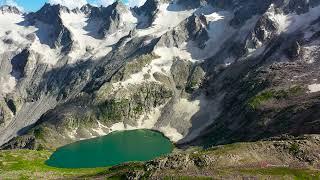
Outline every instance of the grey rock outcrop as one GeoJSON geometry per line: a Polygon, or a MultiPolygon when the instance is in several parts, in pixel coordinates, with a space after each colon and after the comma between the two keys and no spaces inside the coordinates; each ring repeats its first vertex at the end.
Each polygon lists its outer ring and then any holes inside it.
{"type": "Polygon", "coordinates": [[[13,57],[11,62],[12,66],[12,70],[11,74],[17,79],[19,79],[25,76],[25,69],[30,53],[28,49],[24,49],[23,51],[14,57],[13,57]]]}
{"type": "Polygon", "coordinates": [[[0,7],[0,12],[3,14],[8,13],[19,14],[19,15],[23,14],[17,7],[6,5],[0,7]]]}
{"type": "Polygon", "coordinates": [[[186,86],[191,69],[191,63],[185,62],[184,60],[180,60],[178,59],[174,61],[172,66],[171,69],[171,73],[175,82],[177,90],[178,89],[184,89],[186,86]]]}
{"type": "Polygon", "coordinates": [[[207,30],[205,26],[205,24],[203,24],[203,18],[194,14],[179,24],[178,26],[162,35],[159,41],[158,45],[163,45],[169,47],[180,47],[183,43],[191,40],[195,42],[196,42],[197,46],[201,48],[205,47],[205,42],[209,39],[207,30]]]}

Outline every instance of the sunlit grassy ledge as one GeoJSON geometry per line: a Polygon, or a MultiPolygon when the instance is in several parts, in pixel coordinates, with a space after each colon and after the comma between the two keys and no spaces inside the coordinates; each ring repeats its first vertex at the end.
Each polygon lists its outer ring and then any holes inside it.
{"type": "Polygon", "coordinates": [[[57,168],[51,167],[45,164],[45,161],[49,158],[52,153],[51,151],[44,151],[22,150],[5,150],[0,152],[0,179],[52,179],[71,178],[76,178],[83,175],[92,175],[96,174],[105,170],[107,168],[80,169],[73,169],[57,168]]]}

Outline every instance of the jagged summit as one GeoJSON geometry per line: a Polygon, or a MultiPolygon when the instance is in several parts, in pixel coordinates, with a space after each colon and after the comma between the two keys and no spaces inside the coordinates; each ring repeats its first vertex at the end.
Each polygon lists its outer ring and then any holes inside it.
{"type": "Polygon", "coordinates": [[[0,7],[0,13],[4,14],[8,13],[19,14],[23,14],[22,10],[21,12],[17,7],[14,6],[4,5],[0,7]]]}
{"type": "Polygon", "coordinates": [[[80,11],[84,13],[85,14],[89,14],[93,11],[91,10],[96,8],[97,7],[90,5],[92,4],[87,4],[83,6],[80,8],[80,11]]]}
{"type": "Polygon", "coordinates": [[[27,20],[30,24],[30,25],[38,27],[41,31],[47,31],[47,37],[42,37],[41,42],[45,43],[51,47],[52,48],[61,48],[61,52],[65,52],[66,53],[70,51],[72,47],[73,43],[72,36],[70,30],[65,27],[61,18],[61,13],[70,13],[71,11],[67,7],[59,5],[52,5],[48,3],[46,3],[41,9],[36,12],[28,14],[27,16],[27,20]]]}
{"type": "Polygon", "coordinates": [[[52,5],[48,3],[46,3],[41,9],[36,12],[30,14],[29,16],[32,16],[32,18],[36,18],[36,19],[46,23],[55,25],[55,21],[57,21],[58,20],[61,13],[62,12],[70,12],[70,10],[66,7],[58,4],[56,5],[52,5]]]}
{"type": "Polygon", "coordinates": [[[136,21],[131,12],[126,5],[119,1],[117,1],[112,4],[106,7],[97,7],[89,5],[84,6],[80,10],[88,16],[88,26],[92,26],[94,25],[97,30],[96,38],[100,38],[99,39],[103,38],[107,35],[119,31],[119,29],[124,29],[128,26],[130,26],[136,21]]]}
{"type": "Polygon", "coordinates": [[[161,6],[164,5],[172,3],[174,1],[168,0],[147,0],[141,7],[137,7],[133,8],[133,10],[138,17],[140,17],[141,20],[138,25],[138,28],[146,28],[150,27],[159,14],[161,6]]]}
{"type": "Polygon", "coordinates": [[[112,4],[106,7],[101,6],[99,7],[93,6],[89,4],[86,5],[81,8],[80,10],[86,14],[87,14],[91,17],[89,18],[107,18],[111,15],[119,14],[128,12],[128,7],[127,9],[126,5],[119,1],[117,1],[112,4]]]}

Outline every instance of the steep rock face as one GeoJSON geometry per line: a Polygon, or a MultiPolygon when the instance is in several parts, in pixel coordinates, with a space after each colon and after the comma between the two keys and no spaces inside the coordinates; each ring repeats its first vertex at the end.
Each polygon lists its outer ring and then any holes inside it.
{"type": "Polygon", "coordinates": [[[12,64],[12,70],[11,74],[17,79],[19,79],[25,76],[25,68],[28,61],[28,57],[30,56],[30,53],[28,49],[25,49],[20,53],[14,57],[13,57],[11,62],[12,64]]]}
{"type": "Polygon", "coordinates": [[[172,1],[168,0],[147,0],[143,6],[139,7],[135,7],[133,10],[136,14],[136,15],[141,17],[141,19],[138,24],[137,28],[141,28],[141,29],[150,27],[159,14],[158,14],[160,10],[159,9],[161,5],[168,4],[172,1]]]}
{"type": "Polygon", "coordinates": [[[186,86],[191,69],[191,63],[186,63],[185,61],[177,59],[177,60],[174,61],[170,70],[172,75],[173,81],[175,82],[177,90],[178,89],[184,89],[186,86]]]}
{"type": "MultiPolygon", "coordinates": [[[[68,47],[67,43],[63,43],[46,52],[54,51],[52,61],[45,61],[42,53],[35,48],[44,44],[39,33],[35,33],[34,26],[14,26],[25,41],[21,42],[11,36],[15,31],[9,33],[4,31],[1,35],[6,48],[17,48],[14,52],[1,52],[1,82],[13,81],[1,88],[0,122],[4,122],[0,130],[0,145],[12,139],[5,147],[30,148],[54,148],[80,139],[100,136],[116,130],[124,130],[136,128],[147,128],[161,131],[173,141],[183,145],[193,144],[206,146],[237,141],[257,140],[287,134],[295,135],[317,133],[317,112],[319,85],[318,81],[319,35],[320,26],[318,1],[255,1],[230,0],[216,1],[162,1],[148,0],[144,6],[131,10],[117,2],[108,7],[94,7],[87,5],[79,9],[72,10],[59,6],[46,6],[37,13],[26,15],[36,23],[50,21],[60,29],[54,39],[61,43],[63,39],[73,45],[68,55],[60,53],[59,46],[68,47]],[[52,18],[44,19],[41,14],[50,14],[52,18]],[[35,34],[27,37],[23,34],[35,34]],[[75,18],[77,22],[69,21],[75,18]],[[11,38],[13,43],[6,40],[11,38]]],[[[25,21],[22,16],[17,16],[18,21],[25,21]]],[[[52,34],[49,30],[45,35],[52,34]]]]}
{"type": "Polygon", "coordinates": [[[49,39],[42,39],[43,43],[45,43],[51,47],[52,48],[57,48],[61,47],[62,48],[61,52],[67,53],[71,50],[73,45],[73,41],[71,33],[63,24],[62,20],[60,16],[61,12],[69,12],[71,11],[67,8],[60,5],[51,5],[46,3],[40,10],[34,13],[29,14],[27,19],[31,24],[39,28],[39,29],[44,28],[43,22],[46,26],[49,26],[49,35],[46,37],[49,39]]]}
{"type": "MultiPolygon", "coordinates": [[[[310,28],[314,27],[311,19],[308,25],[304,26],[293,27],[285,31],[286,35],[283,34],[279,35],[277,30],[281,30],[281,25],[274,22],[267,29],[260,19],[257,23],[255,29],[258,27],[258,33],[262,27],[267,32],[266,41],[262,41],[261,52],[257,51],[251,56],[243,57],[237,62],[222,71],[215,71],[206,82],[207,90],[208,95],[214,97],[223,92],[227,94],[224,99],[223,107],[224,111],[221,114],[207,130],[198,140],[205,145],[209,145],[239,141],[250,141],[285,134],[295,135],[319,133],[319,129],[315,127],[309,127],[308,124],[316,123],[318,118],[313,115],[317,114],[314,108],[316,108],[318,103],[317,90],[311,91],[309,87],[316,87],[318,75],[314,68],[319,67],[316,61],[309,61],[308,53],[317,54],[319,43],[317,39],[306,36],[310,28]],[[310,49],[310,43],[316,46],[310,49]],[[296,74],[305,74],[302,78],[296,74]],[[301,34],[303,30],[305,34],[301,34]]],[[[248,38],[252,41],[252,32],[248,38]]],[[[316,33],[312,30],[311,34],[316,33]]],[[[312,10],[308,12],[312,14],[312,10]]]]}
{"type": "Polygon", "coordinates": [[[201,18],[202,16],[193,15],[187,19],[180,24],[177,27],[161,36],[160,40],[159,41],[159,45],[164,45],[168,47],[179,47],[184,43],[190,41],[194,41],[198,44],[196,45],[201,48],[201,47],[205,46],[205,42],[209,39],[207,30],[205,17],[201,18]]]}
{"type": "Polygon", "coordinates": [[[13,114],[9,108],[7,104],[6,104],[4,99],[1,99],[0,115],[0,126],[5,126],[5,125],[10,118],[12,118],[13,114]]]}
{"type": "Polygon", "coordinates": [[[263,15],[257,22],[253,30],[248,36],[246,44],[247,47],[250,48],[256,49],[260,47],[268,41],[273,37],[274,37],[277,32],[277,24],[268,17],[269,16],[263,15]]]}

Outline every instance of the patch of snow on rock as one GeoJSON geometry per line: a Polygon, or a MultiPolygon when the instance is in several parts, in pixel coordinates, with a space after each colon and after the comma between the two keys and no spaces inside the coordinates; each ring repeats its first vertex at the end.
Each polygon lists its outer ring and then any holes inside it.
{"type": "Polygon", "coordinates": [[[308,86],[309,92],[312,93],[319,92],[320,90],[320,84],[312,84],[308,86]]]}
{"type": "Polygon", "coordinates": [[[234,28],[232,28],[229,24],[230,21],[233,17],[232,13],[231,13],[227,11],[220,11],[218,12],[214,12],[210,14],[206,14],[205,16],[208,22],[208,28],[207,28],[209,39],[205,44],[205,48],[201,49],[197,47],[191,42],[189,43],[187,48],[190,53],[191,53],[193,58],[199,60],[208,58],[212,56],[220,49],[222,44],[236,32],[234,28]]]}
{"type": "MultiPolygon", "coordinates": [[[[41,43],[38,36],[41,36],[41,34],[37,34],[39,29],[33,26],[28,26],[20,25],[23,23],[24,19],[23,15],[13,14],[0,14],[0,35],[1,39],[0,44],[1,48],[0,49],[0,54],[9,51],[21,51],[21,49],[28,47],[32,50],[42,55],[43,56],[42,61],[43,63],[52,64],[52,65],[56,63],[58,59],[58,51],[52,49],[47,45],[41,43]],[[33,34],[36,39],[32,40],[27,37],[33,34]],[[12,43],[6,44],[1,41],[8,40],[12,41],[12,43]]],[[[45,29],[45,24],[39,24],[40,27],[45,29]]],[[[40,37],[43,38],[49,38],[47,37],[40,37]]]]}
{"type": "MultiPolygon", "coordinates": [[[[158,13],[153,23],[149,28],[145,29],[141,29],[137,31],[138,36],[144,36],[149,35],[156,36],[156,37],[160,36],[169,30],[175,27],[184,20],[191,16],[194,11],[195,13],[195,10],[181,10],[180,6],[174,3],[170,4],[169,3],[165,3],[160,5],[158,13]]],[[[144,17],[140,17],[141,20],[144,17]]]]}
{"type": "MultiPolygon", "coordinates": [[[[72,59],[74,60],[68,63],[74,63],[76,59],[92,57],[96,59],[104,56],[112,50],[112,45],[118,42],[122,37],[126,36],[130,32],[130,28],[123,28],[119,29],[116,33],[110,34],[104,39],[98,39],[89,34],[93,33],[95,32],[88,32],[95,29],[97,27],[88,27],[88,17],[83,13],[72,13],[74,12],[68,13],[61,13],[61,17],[63,20],[64,25],[71,31],[73,40],[76,41],[76,46],[69,55],[72,59]]],[[[132,12],[122,13],[121,22],[122,26],[134,27],[138,20],[130,13],[132,12]]],[[[95,25],[90,25],[93,26],[95,25]]]]}
{"type": "Polygon", "coordinates": [[[176,142],[182,139],[183,139],[183,135],[178,132],[177,129],[171,127],[170,124],[169,125],[165,127],[161,127],[160,130],[163,134],[171,140],[171,141],[176,142]]]}
{"type": "Polygon", "coordinates": [[[172,65],[175,58],[178,57],[185,60],[194,61],[192,58],[190,53],[186,50],[175,48],[157,47],[154,52],[156,55],[160,56],[160,58],[152,60],[152,62],[148,65],[147,65],[139,72],[131,75],[130,78],[122,82],[114,83],[113,85],[114,89],[117,89],[121,87],[125,87],[129,85],[140,84],[144,82],[157,82],[153,76],[153,74],[157,72],[165,74],[170,76],[170,70],[172,65]],[[144,74],[150,74],[150,78],[148,79],[144,79],[144,74]]]}
{"type": "Polygon", "coordinates": [[[143,129],[152,129],[154,127],[161,115],[161,109],[164,107],[162,106],[161,106],[157,108],[152,108],[154,109],[150,112],[146,114],[141,116],[141,117],[138,121],[138,127],[136,128],[143,129]]]}
{"type": "Polygon", "coordinates": [[[92,130],[98,134],[99,136],[103,136],[108,134],[109,130],[109,128],[108,127],[103,125],[101,122],[97,121],[98,123],[98,128],[93,128],[92,130]]]}
{"type": "Polygon", "coordinates": [[[287,33],[291,33],[295,31],[300,28],[303,28],[303,26],[307,26],[311,24],[310,23],[320,17],[320,6],[315,7],[310,9],[308,13],[297,15],[299,14],[293,13],[287,14],[279,13],[275,13],[274,6],[271,6],[267,14],[271,19],[279,25],[279,33],[283,33],[283,32],[287,33]]]}
{"type": "Polygon", "coordinates": [[[0,97],[11,92],[15,89],[16,83],[16,81],[14,77],[12,76],[7,76],[5,77],[0,77],[0,97]]]}

